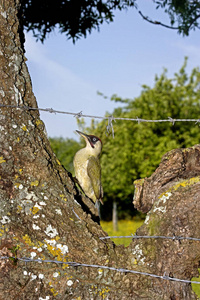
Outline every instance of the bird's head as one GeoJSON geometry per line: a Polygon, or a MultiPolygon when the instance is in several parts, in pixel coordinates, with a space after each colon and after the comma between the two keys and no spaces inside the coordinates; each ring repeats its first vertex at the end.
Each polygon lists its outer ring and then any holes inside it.
{"type": "Polygon", "coordinates": [[[96,156],[100,155],[102,148],[102,141],[97,137],[93,135],[88,135],[77,130],[75,131],[84,138],[86,142],[86,147],[88,151],[92,154],[96,156]]]}

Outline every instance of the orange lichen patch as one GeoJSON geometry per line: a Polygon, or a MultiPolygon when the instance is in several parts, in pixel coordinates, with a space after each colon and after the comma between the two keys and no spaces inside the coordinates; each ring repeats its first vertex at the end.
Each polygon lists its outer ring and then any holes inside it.
{"type": "Polygon", "coordinates": [[[31,182],[31,186],[38,186],[39,185],[39,181],[38,180],[34,180],[36,181],[31,182]]]}
{"type": "Polygon", "coordinates": [[[56,160],[59,165],[61,165],[60,161],[57,159],[56,160]]]}
{"type": "MultiPolygon", "coordinates": [[[[69,267],[69,265],[67,264],[63,264],[62,267],[63,270],[69,267]]],[[[65,258],[64,257],[63,262],[67,262],[67,259],[65,258]]]]}
{"type": "Polygon", "coordinates": [[[3,157],[2,155],[0,158],[0,164],[6,162],[6,161],[3,157]]]}
{"type": "Polygon", "coordinates": [[[31,210],[33,214],[36,214],[40,209],[36,206],[35,206],[31,209],[30,207],[30,212],[31,210]]]}
{"type": "Polygon", "coordinates": [[[173,186],[173,188],[175,191],[180,187],[184,187],[192,185],[196,183],[200,182],[200,177],[195,177],[191,178],[187,180],[182,181],[177,184],[173,186]]]}
{"type": "Polygon", "coordinates": [[[34,246],[34,243],[32,242],[30,237],[26,234],[26,236],[25,234],[22,238],[25,242],[26,244],[30,246],[34,246]]]}
{"type": "Polygon", "coordinates": [[[99,288],[97,286],[93,285],[91,287],[94,291],[95,294],[100,296],[102,298],[100,299],[105,299],[108,295],[107,294],[109,293],[110,289],[108,288],[104,288],[101,290],[99,290],[99,288]]]}
{"type": "Polygon", "coordinates": [[[61,251],[61,249],[57,248],[54,247],[49,244],[47,244],[47,249],[55,258],[56,256],[56,260],[61,261],[63,260],[63,255],[61,251]]]}
{"type": "MultiPolygon", "coordinates": [[[[17,239],[22,241],[19,242],[24,243],[33,249],[34,252],[37,251],[41,252],[40,253],[42,252],[42,248],[44,245],[45,244],[39,241],[37,241],[33,242],[30,237],[26,234],[27,235],[22,236],[22,240],[20,239],[21,238],[17,239]]],[[[40,254],[40,256],[41,260],[43,260],[47,258],[44,255],[40,254]]]]}
{"type": "Polygon", "coordinates": [[[17,213],[20,213],[22,210],[22,208],[19,204],[17,207],[17,213]]]}
{"type": "Polygon", "coordinates": [[[24,131],[28,131],[28,130],[25,124],[24,126],[23,124],[22,129],[24,131]]]}
{"type": "Polygon", "coordinates": [[[35,120],[37,121],[35,122],[37,126],[42,125],[44,123],[42,121],[38,119],[39,120],[35,120]]]}
{"type": "Polygon", "coordinates": [[[64,194],[60,194],[61,199],[65,201],[67,201],[67,199],[64,194]]]}
{"type": "Polygon", "coordinates": [[[104,300],[106,297],[108,292],[110,291],[109,288],[105,288],[100,291],[99,292],[99,296],[101,296],[104,300]]]}
{"type": "Polygon", "coordinates": [[[50,291],[52,292],[53,296],[59,295],[58,294],[58,292],[53,288],[51,288],[50,291]]]}
{"type": "Polygon", "coordinates": [[[136,258],[133,263],[135,265],[139,264],[138,263],[136,258]]]}
{"type": "Polygon", "coordinates": [[[185,187],[190,186],[199,182],[200,182],[200,177],[198,176],[196,177],[195,177],[185,180],[179,182],[175,184],[168,190],[163,193],[159,196],[159,199],[163,197],[164,196],[168,197],[169,192],[177,191],[180,187],[185,187]]]}

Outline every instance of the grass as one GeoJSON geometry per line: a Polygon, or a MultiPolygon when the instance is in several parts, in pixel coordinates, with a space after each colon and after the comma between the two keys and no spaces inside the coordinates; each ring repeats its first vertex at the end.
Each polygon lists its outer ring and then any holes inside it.
{"type": "MultiPolygon", "coordinates": [[[[200,298],[200,284],[196,284],[192,283],[192,289],[196,294],[198,297],[199,300],[200,298]]],[[[200,282],[200,276],[198,277],[194,277],[193,276],[192,281],[196,281],[200,282]]],[[[200,269],[198,269],[199,273],[200,275],[200,269]]]]}
{"type": "MultiPolygon", "coordinates": [[[[132,234],[135,234],[136,230],[142,225],[144,221],[124,220],[119,220],[118,223],[118,231],[113,231],[113,226],[112,221],[109,222],[101,221],[101,225],[103,229],[103,230],[107,232],[108,236],[128,236],[132,234]]],[[[116,239],[112,239],[116,245],[123,244],[127,247],[130,243],[132,239],[130,238],[114,238],[116,239]]]]}

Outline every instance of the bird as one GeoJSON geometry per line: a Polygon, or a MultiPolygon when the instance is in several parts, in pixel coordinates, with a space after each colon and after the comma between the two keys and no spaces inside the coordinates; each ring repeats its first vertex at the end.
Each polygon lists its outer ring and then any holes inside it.
{"type": "Polygon", "coordinates": [[[96,136],[92,135],[88,135],[77,130],[76,131],[79,135],[84,138],[86,142],[86,146],[78,151],[75,155],[73,161],[74,168],[75,172],[75,176],[79,184],[85,195],[89,197],[89,198],[96,204],[97,208],[100,201],[103,205],[103,189],[101,183],[101,173],[100,156],[102,149],[102,143],[101,139],[96,136]]]}

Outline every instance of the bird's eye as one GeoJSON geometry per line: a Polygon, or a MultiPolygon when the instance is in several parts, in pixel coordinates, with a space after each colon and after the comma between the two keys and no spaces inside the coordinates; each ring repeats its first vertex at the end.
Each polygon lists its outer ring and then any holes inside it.
{"type": "Polygon", "coordinates": [[[98,141],[97,140],[94,136],[93,141],[94,142],[98,141]]]}

